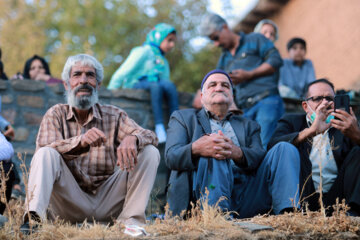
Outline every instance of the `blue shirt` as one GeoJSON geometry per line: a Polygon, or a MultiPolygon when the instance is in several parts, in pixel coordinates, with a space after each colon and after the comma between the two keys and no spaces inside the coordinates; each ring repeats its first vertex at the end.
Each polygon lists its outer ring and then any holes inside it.
{"type": "MultiPolygon", "coordinates": [[[[279,53],[271,41],[266,38],[261,34],[255,33],[246,34],[242,32],[240,34],[240,43],[234,56],[227,50],[225,48],[218,62],[217,68],[221,69],[227,72],[238,69],[249,71],[255,69],[265,62],[271,65],[276,71],[281,67],[283,62],[279,53]]],[[[250,80],[249,82],[237,84],[235,88],[236,93],[235,98],[236,103],[241,105],[247,99],[263,93],[267,91],[278,95],[278,77],[275,71],[274,74],[263,76],[250,80]]]]}
{"type": "Polygon", "coordinates": [[[316,79],[315,77],[315,73],[313,65],[311,61],[306,59],[301,66],[296,65],[293,60],[289,59],[284,59],[284,65],[280,69],[280,75],[279,86],[282,85],[288,87],[296,93],[297,97],[302,98],[305,94],[305,89],[306,85],[312,82],[316,79]]]}
{"type": "Polygon", "coordinates": [[[11,143],[8,142],[5,137],[1,132],[0,135],[0,161],[7,161],[11,159],[14,153],[13,147],[12,147],[11,143]]]}

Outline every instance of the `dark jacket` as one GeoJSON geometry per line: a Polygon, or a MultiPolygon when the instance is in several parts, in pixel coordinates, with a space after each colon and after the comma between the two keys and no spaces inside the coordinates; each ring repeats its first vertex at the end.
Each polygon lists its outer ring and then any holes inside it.
{"type": "MultiPolygon", "coordinates": [[[[276,129],[268,145],[268,150],[272,147],[277,143],[283,141],[288,142],[293,144],[295,139],[301,131],[308,127],[306,119],[306,114],[287,114],[280,119],[276,129]]],[[[300,190],[304,189],[303,196],[306,196],[314,192],[315,192],[314,184],[309,184],[313,182],[312,181],[311,176],[304,188],[304,183],[309,176],[312,172],[312,165],[309,156],[312,146],[311,140],[306,140],[298,145],[297,148],[299,150],[301,161],[300,184],[300,190]]],[[[332,145],[332,149],[333,155],[337,165],[338,169],[340,169],[347,155],[351,150],[354,146],[354,144],[350,139],[346,137],[338,130],[332,127],[329,131],[329,137],[332,145]]]]}
{"type": "MultiPolygon", "coordinates": [[[[211,126],[207,115],[204,109],[199,110],[191,109],[187,109],[174,112],[171,116],[167,133],[167,139],[165,151],[165,160],[167,167],[171,169],[168,192],[168,201],[170,209],[174,215],[180,214],[182,210],[187,210],[192,196],[192,183],[191,178],[193,170],[197,169],[198,162],[198,158],[192,157],[191,149],[192,143],[207,133],[211,133],[211,126]]],[[[260,135],[260,128],[258,124],[252,120],[246,119],[239,115],[234,114],[229,117],[230,124],[233,128],[245,157],[247,166],[242,168],[246,172],[251,172],[257,169],[266,153],[262,146],[260,135]]]]}

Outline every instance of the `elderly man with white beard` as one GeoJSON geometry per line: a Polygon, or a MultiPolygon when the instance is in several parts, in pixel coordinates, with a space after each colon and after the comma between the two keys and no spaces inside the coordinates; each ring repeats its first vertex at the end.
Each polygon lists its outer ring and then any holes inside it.
{"type": "Polygon", "coordinates": [[[21,229],[24,233],[30,233],[29,220],[39,222],[47,217],[51,219],[59,218],[72,223],[87,221],[108,222],[113,221],[117,224],[141,226],[145,223],[145,210],[155,178],[160,158],[159,153],[155,146],[157,142],[156,135],[151,131],[142,128],[131,119],[122,109],[109,105],[102,105],[98,103],[98,91],[103,78],[103,67],[94,57],[84,54],[79,54],[68,58],[63,70],[62,76],[65,88],[67,104],[58,104],[50,108],[44,116],[42,120],[36,142],[36,151],[31,163],[26,203],[27,213],[24,218],[24,223],[21,229]]]}

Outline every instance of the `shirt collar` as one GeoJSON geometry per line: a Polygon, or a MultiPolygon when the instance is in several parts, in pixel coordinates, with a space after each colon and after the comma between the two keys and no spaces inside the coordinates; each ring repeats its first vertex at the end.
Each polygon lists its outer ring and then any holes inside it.
{"type": "MultiPolygon", "coordinates": [[[[86,122],[87,123],[93,120],[93,118],[96,118],[101,120],[100,107],[98,103],[97,103],[89,110],[90,112],[88,116],[88,118],[86,122]]],[[[68,110],[66,120],[71,120],[69,119],[75,118],[74,108],[69,105],[68,106],[68,110]]]]}
{"type": "Polygon", "coordinates": [[[232,110],[228,112],[223,120],[221,120],[214,114],[208,110],[204,107],[205,112],[207,116],[209,119],[213,119],[219,121],[228,121],[232,115],[236,114],[236,111],[235,114],[233,110],[232,110]]]}

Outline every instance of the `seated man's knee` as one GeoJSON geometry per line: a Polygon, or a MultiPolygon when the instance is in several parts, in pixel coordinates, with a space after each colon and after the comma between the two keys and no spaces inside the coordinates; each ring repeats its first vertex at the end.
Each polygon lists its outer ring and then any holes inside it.
{"type": "Polygon", "coordinates": [[[151,145],[146,145],[143,150],[139,153],[138,157],[140,157],[146,161],[149,163],[147,164],[154,164],[159,165],[160,161],[160,155],[159,151],[155,146],[151,145]]]}
{"type": "Polygon", "coordinates": [[[36,162],[53,162],[57,159],[60,159],[61,157],[61,156],[54,148],[50,147],[41,147],[43,148],[39,148],[35,153],[32,159],[31,165],[32,164],[34,164],[36,162]]]}
{"type": "Polygon", "coordinates": [[[292,144],[288,142],[279,142],[273,146],[270,150],[286,151],[297,152],[298,152],[297,148],[292,144]]]}
{"type": "Polygon", "coordinates": [[[273,159],[277,159],[279,161],[284,160],[282,161],[293,162],[300,162],[300,158],[298,149],[292,144],[288,142],[280,142],[275,145],[269,150],[269,154],[271,154],[275,155],[273,159]]]}

